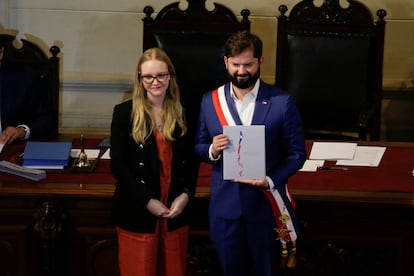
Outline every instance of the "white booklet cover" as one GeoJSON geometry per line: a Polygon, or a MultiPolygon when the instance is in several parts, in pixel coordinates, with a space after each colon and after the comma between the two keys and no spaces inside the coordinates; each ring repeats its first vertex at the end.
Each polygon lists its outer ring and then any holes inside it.
{"type": "Polygon", "coordinates": [[[322,160],[340,160],[345,159],[350,160],[354,158],[355,150],[356,152],[357,143],[345,142],[313,142],[312,147],[310,154],[309,159],[322,160]]]}
{"type": "Polygon", "coordinates": [[[254,125],[250,126],[238,125],[236,126],[224,126],[223,132],[229,140],[229,142],[226,148],[223,152],[223,176],[225,180],[238,179],[264,179],[266,175],[265,160],[265,125],[254,125]]]}
{"type": "Polygon", "coordinates": [[[378,146],[357,146],[355,154],[353,159],[351,160],[338,160],[336,164],[339,165],[355,166],[359,166],[378,167],[386,149],[386,147],[378,146]]]}

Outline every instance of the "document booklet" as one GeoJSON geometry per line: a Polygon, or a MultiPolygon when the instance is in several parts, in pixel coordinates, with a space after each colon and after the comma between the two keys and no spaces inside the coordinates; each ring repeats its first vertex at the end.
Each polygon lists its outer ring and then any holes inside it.
{"type": "Polygon", "coordinates": [[[337,161],[337,165],[355,166],[359,166],[378,167],[386,149],[386,147],[374,146],[357,146],[355,154],[353,159],[349,160],[339,160],[337,161]]]}
{"type": "Polygon", "coordinates": [[[62,169],[68,165],[72,144],[69,142],[37,142],[27,141],[23,156],[23,166],[25,167],[39,169],[62,169]]]}
{"type": "Polygon", "coordinates": [[[345,142],[313,142],[312,148],[310,154],[309,159],[322,160],[340,160],[345,159],[350,160],[354,158],[355,150],[356,152],[357,143],[345,142]]]}
{"type": "Polygon", "coordinates": [[[10,162],[5,160],[1,160],[3,161],[0,161],[0,172],[3,172],[12,174],[36,181],[38,181],[45,178],[47,176],[46,175],[45,171],[41,170],[33,169],[24,167],[10,162]]]}
{"type": "Polygon", "coordinates": [[[110,148],[108,148],[101,157],[101,159],[106,160],[112,159],[110,157],[110,148]]]}
{"type": "Polygon", "coordinates": [[[320,167],[324,165],[325,160],[313,160],[307,159],[304,164],[300,170],[300,171],[307,172],[315,172],[319,169],[317,168],[320,167]]]}
{"type": "Polygon", "coordinates": [[[266,175],[265,160],[265,129],[264,125],[256,125],[248,126],[238,125],[236,126],[224,126],[223,132],[229,140],[229,142],[226,148],[223,152],[223,176],[225,180],[238,179],[264,179],[266,175]]]}

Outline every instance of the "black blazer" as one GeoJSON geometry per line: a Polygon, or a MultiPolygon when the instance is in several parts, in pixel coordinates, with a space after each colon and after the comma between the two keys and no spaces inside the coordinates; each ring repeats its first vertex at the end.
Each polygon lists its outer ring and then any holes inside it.
{"type": "MultiPolygon", "coordinates": [[[[131,122],[132,100],[114,106],[111,128],[110,150],[111,160],[110,165],[113,176],[117,179],[113,200],[113,217],[116,225],[124,229],[135,232],[146,233],[154,233],[155,229],[157,218],[146,209],[146,205],[151,198],[160,199],[160,185],[159,162],[156,143],[154,133],[149,137],[145,144],[138,144],[132,139],[131,132],[131,122]]],[[[188,192],[190,196],[195,192],[196,180],[188,172],[191,161],[190,161],[192,154],[188,155],[189,151],[187,147],[186,137],[179,137],[181,130],[177,125],[174,135],[176,140],[172,142],[172,150],[173,152],[170,190],[168,199],[169,205],[179,195],[184,192],[188,192]]],[[[182,214],[176,218],[168,220],[168,229],[173,230],[188,224],[188,204],[182,214]]]]}
{"type": "Polygon", "coordinates": [[[31,138],[35,138],[48,137],[53,129],[53,124],[50,105],[47,98],[47,93],[41,89],[39,80],[32,70],[17,64],[11,62],[4,58],[1,63],[0,72],[0,107],[2,128],[4,129],[9,126],[17,127],[17,125],[24,124],[30,128],[31,138]]]}

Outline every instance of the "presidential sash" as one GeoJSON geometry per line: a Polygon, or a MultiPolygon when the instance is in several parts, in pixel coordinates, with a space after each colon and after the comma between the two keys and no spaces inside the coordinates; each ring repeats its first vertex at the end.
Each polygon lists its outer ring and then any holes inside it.
{"type": "MultiPolygon", "coordinates": [[[[286,206],[284,199],[289,201],[289,203],[295,210],[295,202],[290,194],[289,194],[286,183],[282,192],[286,195],[283,197],[278,189],[265,190],[261,189],[266,198],[271,205],[277,226],[275,230],[277,233],[277,239],[281,242],[282,248],[282,253],[281,268],[293,268],[296,264],[296,248],[297,232],[292,219],[296,214],[291,214],[286,206]]],[[[231,125],[236,125],[235,121],[232,116],[227,103],[225,91],[224,85],[212,91],[212,100],[215,111],[222,126],[231,125]]]]}

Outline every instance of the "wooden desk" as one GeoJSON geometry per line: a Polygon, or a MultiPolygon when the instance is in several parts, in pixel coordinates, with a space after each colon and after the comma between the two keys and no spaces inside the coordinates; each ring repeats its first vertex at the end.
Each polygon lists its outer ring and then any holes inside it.
{"type": "Polygon", "coordinates": [[[362,167],[350,167],[349,171],[339,171],[325,170],[314,173],[300,172],[291,178],[289,186],[297,204],[297,212],[303,226],[300,242],[302,260],[299,275],[303,272],[307,275],[414,275],[414,270],[411,264],[413,259],[414,241],[412,234],[414,230],[414,177],[411,172],[414,168],[414,144],[404,143],[367,143],[371,145],[388,146],[379,166],[374,168],[362,167]]]}
{"type": "MultiPolygon", "coordinates": [[[[411,263],[413,259],[414,245],[414,177],[411,172],[414,168],[414,143],[364,143],[368,145],[387,146],[386,150],[379,166],[374,168],[362,167],[352,167],[347,171],[326,170],[315,172],[299,172],[290,179],[289,188],[296,202],[298,215],[302,225],[298,243],[299,251],[298,265],[295,275],[414,275],[414,268],[411,263]]],[[[200,182],[204,184],[209,183],[208,167],[204,167],[201,173],[200,182]]],[[[307,144],[308,155],[311,147],[311,140],[307,144]]],[[[334,161],[327,164],[333,165],[334,161]]]]}
{"type": "MultiPolygon", "coordinates": [[[[297,211],[303,227],[299,241],[298,266],[294,274],[299,275],[413,275],[414,271],[410,263],[414,245],[414,176],[402,177],[389,168],[397,165],[409,174],[414,167],[414,144],[386,143],[388,147],[379,168],[353,168],[348,171],[321,171],[314,173],[299,173],[292,178],[289,185],[297,204],[297,211]],[[379,191],[374,187],[382,187],[379,191]]],[[[94,175],[63,172],[48,172],[48,178],[39,182],[33,182],[15,176],[0,174],[0,275],[34,275],[118,275],[116,235],[110,217],[111,200],[115,182],[109,172],[109,161],[101,160],[94,175]]],[[[213,250],[208,241],[207,209],[209,197],[209,171],[201,169],[196,197],[192,207],[193,215],[189,263],[191,275],[218,275],[213,250]]],[[[0,157],[4,158],[9,154],[5,150],[0,157]]],[[[74,140],[73,148],[78,147],[74,140]]]]}
{"type": "MultiPolygon", "coordinates": [[[[100,175],[99,179],[104,181],[96,182],[91,174],[71,174],[68,170],[60,171],[49,170],[47,174],[47,178],[38,182],[32,181],[12,175],[0,174],[0,276],[7,275],[23,276],[32,275],[117,275],[116,242],[116,236],[110,218],[110,199],[114,189],[113,185],[114,181],[107,169],[107,177],[100,175]]],[[[24,149],[24,143],[5,146],[0,158],[7,160],[24,149]]],[[[110,166],[106,162],[102,160],[100,166],[110,166]]],[[[92,146],[97,147],[98,138],[92,146]]],[[[74,142],[74,148],[80,146],[74,142]]]]}
{"type": "MultiPolygon", "coordinates": [[[[117,260],[117,243],[115,229],[110,216],[111,204],[115,180],[110,173],[109,166],[109,160],[99,160],[94,173],[72,173],[69,169],[59,170],[46,170],[47,178],[38,182],[29,180],[9,174],[0,173],[0,276],[47,276],[83,276],[87,275],[102,276],[112,276],[119,275],[117,260]]],[[[207,223],[208,187],[201,187],[197,195],[199,199],[193,203],[192,209],[195,213],[194,218],[194,235],[203,240],[203,243],[208,243],[207,223]]],[[[0,155],[0,159],[8,160],[24,151],[24,142],[5,147],[0,155]]],[[[100,139],[91,139],[85,138],[86,148],[97,148],[100,139]]],[[[189,256],[189,268],[198,266],[194,264],[196,257],[189,256]]],[[[63,141],[72,141],[71,135],[59,138],[63,141]]],[[[74,139],[72,148],[79,148],[79,141],[74,139]]],[[[101,155],[106,150],[101,150],[101,155]]]]}

